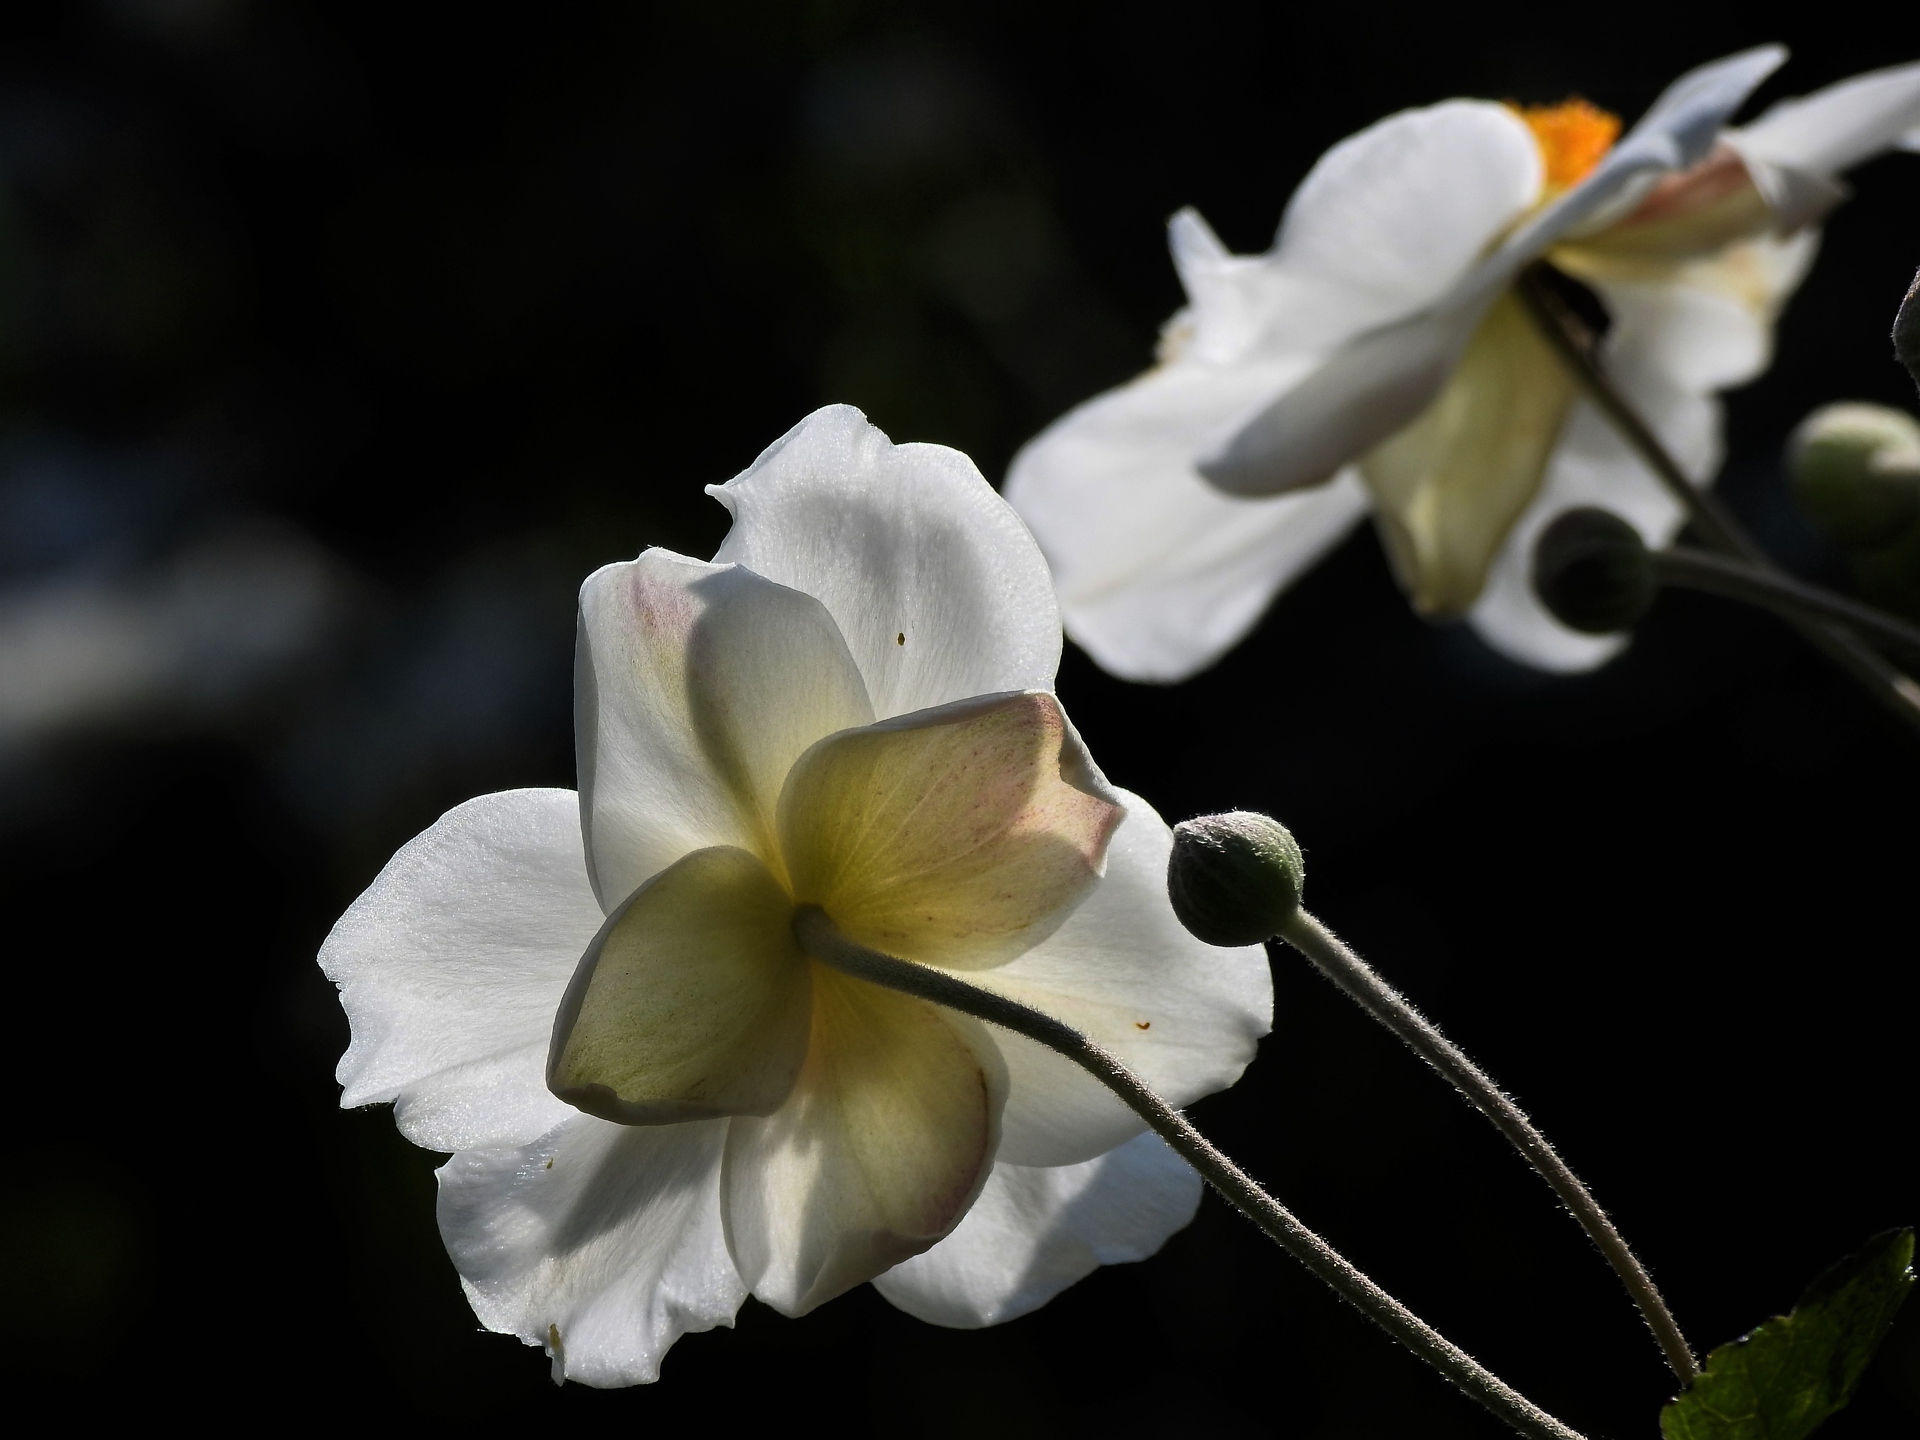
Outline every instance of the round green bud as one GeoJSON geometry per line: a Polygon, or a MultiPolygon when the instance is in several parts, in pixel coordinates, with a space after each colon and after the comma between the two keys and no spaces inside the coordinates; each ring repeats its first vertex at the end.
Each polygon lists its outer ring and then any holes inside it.
{"type": "Polygon", "coordinates": [[[1849,548],[1870,548],[1891,542],[1909,530],[1920,515],[1920,424],[1904,412],[1872,404],[1846,402],[1823,406],[1807,417],[1788,439],[1787,466],[1793,493],[1802,511],[1834,544],[1849,548]]]}
{"type": "Polygon", "coordinates": [[[1253,812],[1237,811],[1185,820],[1176,825],[1168,868],[1168,892],[1176,916],[1192,935],[1217,947],[1257,944],[1277,934],[1299,908],[1304,878],[1303,854],[1288,829],[1272,818],[1253,812]]]}
{"type": "Polygon", "coordinates": [[[1535,547],[1532,578],[1534,590],[1547,610],[1563,624],[1584,634],[1608,634],[1632,628],[1650,608],[1658,589],[1644,541],[1632,525],[1608,511],[1590,506],[1566,511],[1544,529],[1535,547]]]}

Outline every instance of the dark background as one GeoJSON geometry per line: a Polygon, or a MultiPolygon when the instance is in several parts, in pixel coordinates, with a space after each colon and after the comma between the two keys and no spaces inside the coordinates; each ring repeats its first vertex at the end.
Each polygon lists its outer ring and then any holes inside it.
{"type": "MultiPolygon", "coordinates": [[[[1161,225],[1194,202],[1236,250],[1264,248],[1289,190],[1324,147],[1390,110],[1462,93],[1549,103],[1575,92],[1633,117],[1678,70],[1766,38],[1798,51],[1763,99],[1920,54],[1920,36],[1830,3],[1787,34],[1729,26],[1725,6],[1479,8],[1185,3],[704,3],[522,6],[106,0],[0,11],[0,915],[5,917],[13,1158],[0,1197],[2,1359],[13,1390],[66,1413],[707,1428],[815,1425],[898,1436],[1489,1437],[1505,1433],[1337,1304],[1215,1201],[1151,1263],[1103,1270],[1036,1315],[980,1334],[926,1328],[862,1289],[795,1323],[749,1302],[736,1329],[682,1339],[654,1388],[554,1391],[539,1353],[477,1331],[432,1229],[432,1166],[379,1111],[339,1113],[331,1072],[346,1026],[311,957],[331,922],[396,846],[469,794],[570,781],[571,597],[589,569],[653,544],[709,555],[725,517],[704,495],[819,403],[853,401],[895,438],[961,446],[996,480],[1017,444],[1069,404],[1138,370],[1178,296],[1161,225]]],[[[1703,1349],[1786,1307],[1817,1271],[1883,1227],[1920,1220],[1912,1143],[1916,743],[1774,623],[1702,597],[1663,600],[1622,662],[1575,681],[1525,673],[1408,612],[1366,532],[1295,589],[1216,672],[1169,691],[1115,683],[1070,649],[1059,688],[1106,770],[1174,817],[1236,805],[1274,811],[1310,854],[1309,901],[1513,1089],[1610,1206],[1703,1349]]],[[[1289,955],[1278,955],[1276,1029],[1243,1083],[1195,1109],[1200,1125],[1384,1284],[1542,1403],[1594,1435],[1649,1436],[1670,1381],[1612,1276],[1491,1129],[1289,955]]],[[[1827,399],[1914,400],[1884,336],[1920,250],[1920,158],[1869,164],[1781,331],[1781,362],[1731,402],[1727,491],[1777,554],[1808,575],[1845,578],[1786,502],[1776,458],[1791,424],[1827,399]]],[[[1920,1427],[1920,1315],[1910,1315],[1832,1437],[1908,1435],[1920,1427]]]]}

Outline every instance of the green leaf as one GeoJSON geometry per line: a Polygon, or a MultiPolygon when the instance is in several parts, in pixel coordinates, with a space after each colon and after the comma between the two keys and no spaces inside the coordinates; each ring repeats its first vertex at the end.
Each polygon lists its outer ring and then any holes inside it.
{"type": "Polygon", "coordinates": [[[1844,1407],[1913,1285],[1914,1232],[1910,1228],[1886,1232],[1815,1280],[1789,1315],[1768,1320],[1747,1335],[1715,1350],[1694,1382],[1660,1413],[1664,1440],[1803,1440],[1831,1415],[1844,1407]]]}

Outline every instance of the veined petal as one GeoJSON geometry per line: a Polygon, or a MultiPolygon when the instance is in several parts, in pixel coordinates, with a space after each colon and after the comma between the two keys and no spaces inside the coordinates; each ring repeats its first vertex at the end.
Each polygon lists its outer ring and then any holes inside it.
{"type": "Polygon", "coordinates": [[[793,901],[760,860],[742,849],[718,847],[693,852],[650,880],[608,919],[580,962],[554,1020],[547,1083],[556,1095],[589,1114],[627,1125],[658,1125],[736,1114],[768,1115],[787,1099],[804,1060],[810,1027],[809,965],[792,934],[793,901]]]}
{"type": "Polygon", "coordinates": [[[638,1129],[571,1112],[571,1118],[526,1148],[457,1153],[438,1173],[440,1230],[476,1315],[486,1327],[547,1349],[555,1377],[608,1388],[655,1381],[664,1353],[680,1335],[730,1324],[747,1293],[726,1248],[720,1205],[720,1171],[727,1121],[638,1129]]]}
{"type": "Polygon", "coordinates": [[[1162,369],[1077,407],[1023,447],[1009,470],[1005,495],[1034,531],[1053,569],[1068,634],[1107,670],[1128,680],[1181,681],[1214,661],[1250,630],[1276,594],[1342,538],[1367,508],[1364,494],[1350,473],[1318,489],[1255,499],[1228,496],[1201,480],[1192,462],[1299,375],[1300,363],[1220,370],[1188,363],[1162,369]]]}
{"type": "Polygon", "coordinates": [[[1418,611],[1433,616],[1457,616],[1477,599],[1494,556],[1513,524],[1534,497],[1577,386],[1517,300],[1509,294],[1491,307],[1444,390],[1420,418],[1367,455],[1361,467],[1394,568],[1418,611]]]}
{"type": "MultiPolygon", "coordinates": [[[[1072,1024],[1119,1057],[1169,1103],[1181,1107],[1236,1082],[1271,1023],[1273,988],[1263,947],[1218,948],[1202,944],[1179,924],[1166,897],[1166,872],[1172,832],[1142,798],[1120,791],[1127,815],[1109,844],[1107,874],[1089,897],[1050,939],[1007,965],[964,975],[969,982],[1004,994],[1072,1024]]],[[[1086,1072],[1049,1049],[1009,1032],[990,1031],[1007,1064],[1009,1087],[999,1157],[1013,1164],[1051,1166],[1084,1162],[1141,1133],[1142,1121],[1086,1072]]]]}
{"type": "Polygon", "coordinates": [[[1122,814],[1053,697],[1040,691],[962,701],[828,738],[796,763],[781,802],[781,838],[797,899],[820,905],[848,937],[882,952],[922,962],[966,966],[997,964],[1033,946],[1063,921],[1101,873],[1108,838],[1122,814]]]}
{"type": "Polygon", "coordinates": [[[708,490],[733,513],[735,524],[716,555],[819,599],[838,624],[871,697],[874,717],[882,719],[981,694],[1051,687],[1061,651],[1058,611],[1046,565],[1030,535],[962,453],[929,443],[895,446],[851,406],[831,406],[810,415],[733,480],[708,490]]]}
{"type": "Polygon", "coordinates": [[[980,1196],[957,1229],[939,1244],[874,1279],[875,1288],[895,1306],[928,1323],[968,1329],[998,1324],[1033,1311],[1101,1265],[1140,1261],[1152,1255],[1196,1214],[1203,1186],[1199,1176],[1155,1134],[1144,1134],[1091,1161],[1061,1167],[1029,1167],[997,1163],[980,1196]]]}
{"type": "Polygon", "coordinates": [[[795,1317],[926,1249],[951,1231],[977,1196],[993,1163],[1006,1079],[996,1051],[979,1024],[917,1000],[815,967],[814,1028],[806,1066],[788,1104],[766,1119],[737,1118],[729,1121],[724,1188],[729,1245],[736,1264],[758,1299],[795,1317]]]}
{"type": "Polygon", "coordinates": [[[1900,142],[1902,136],[1920,123],[1920,63],[1911,63],[1860,74],[1802,97],[1779,101],[1752,123],[1729,132],[1727,139],[1742,155],[1758,163],[1830,178],[1900,142]]]}
{"type": "Polygon", "coordinates": [[[544,1082],[545,1051],[554,1013],[569,977],[602,919],[587,878],[576,794],[560,790],[519,790],[482,796],[456,807],[399,851],[334,927],[319,954],[321,969],[339,986],[352,1037],[337,1070],[344,1107],[394,1101],[396,1124],[413,1143],[441,1152],[530,1142],[574,1112],[549,1093],[544,1082]]]}
{"type": "Polygon", "coordinates": [[[631,562],[602,567],[582,586],[576,705],[582,814],[596,892],[610,910],[644,881],[692,850],[731,844],[774,860],[771,830],[776,797],[794,758],[824,735],[874,718],[858,670],[833,619],[816,599],[737,566],[706,564],[655,548],[631,562]]]}

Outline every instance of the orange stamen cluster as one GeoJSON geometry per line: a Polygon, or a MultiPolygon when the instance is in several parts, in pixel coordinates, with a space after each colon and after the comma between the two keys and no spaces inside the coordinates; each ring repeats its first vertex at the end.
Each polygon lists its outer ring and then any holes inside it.
{"type": "Polygon", "coordinates": [[[1612,146],[1621,131],[1620,118],[1577,97],[1557,105],[1513,107],[1530,129],[1542,156],[1548,191],[1560,191],[1575,185],[1593,169],[1612,146]]]}

